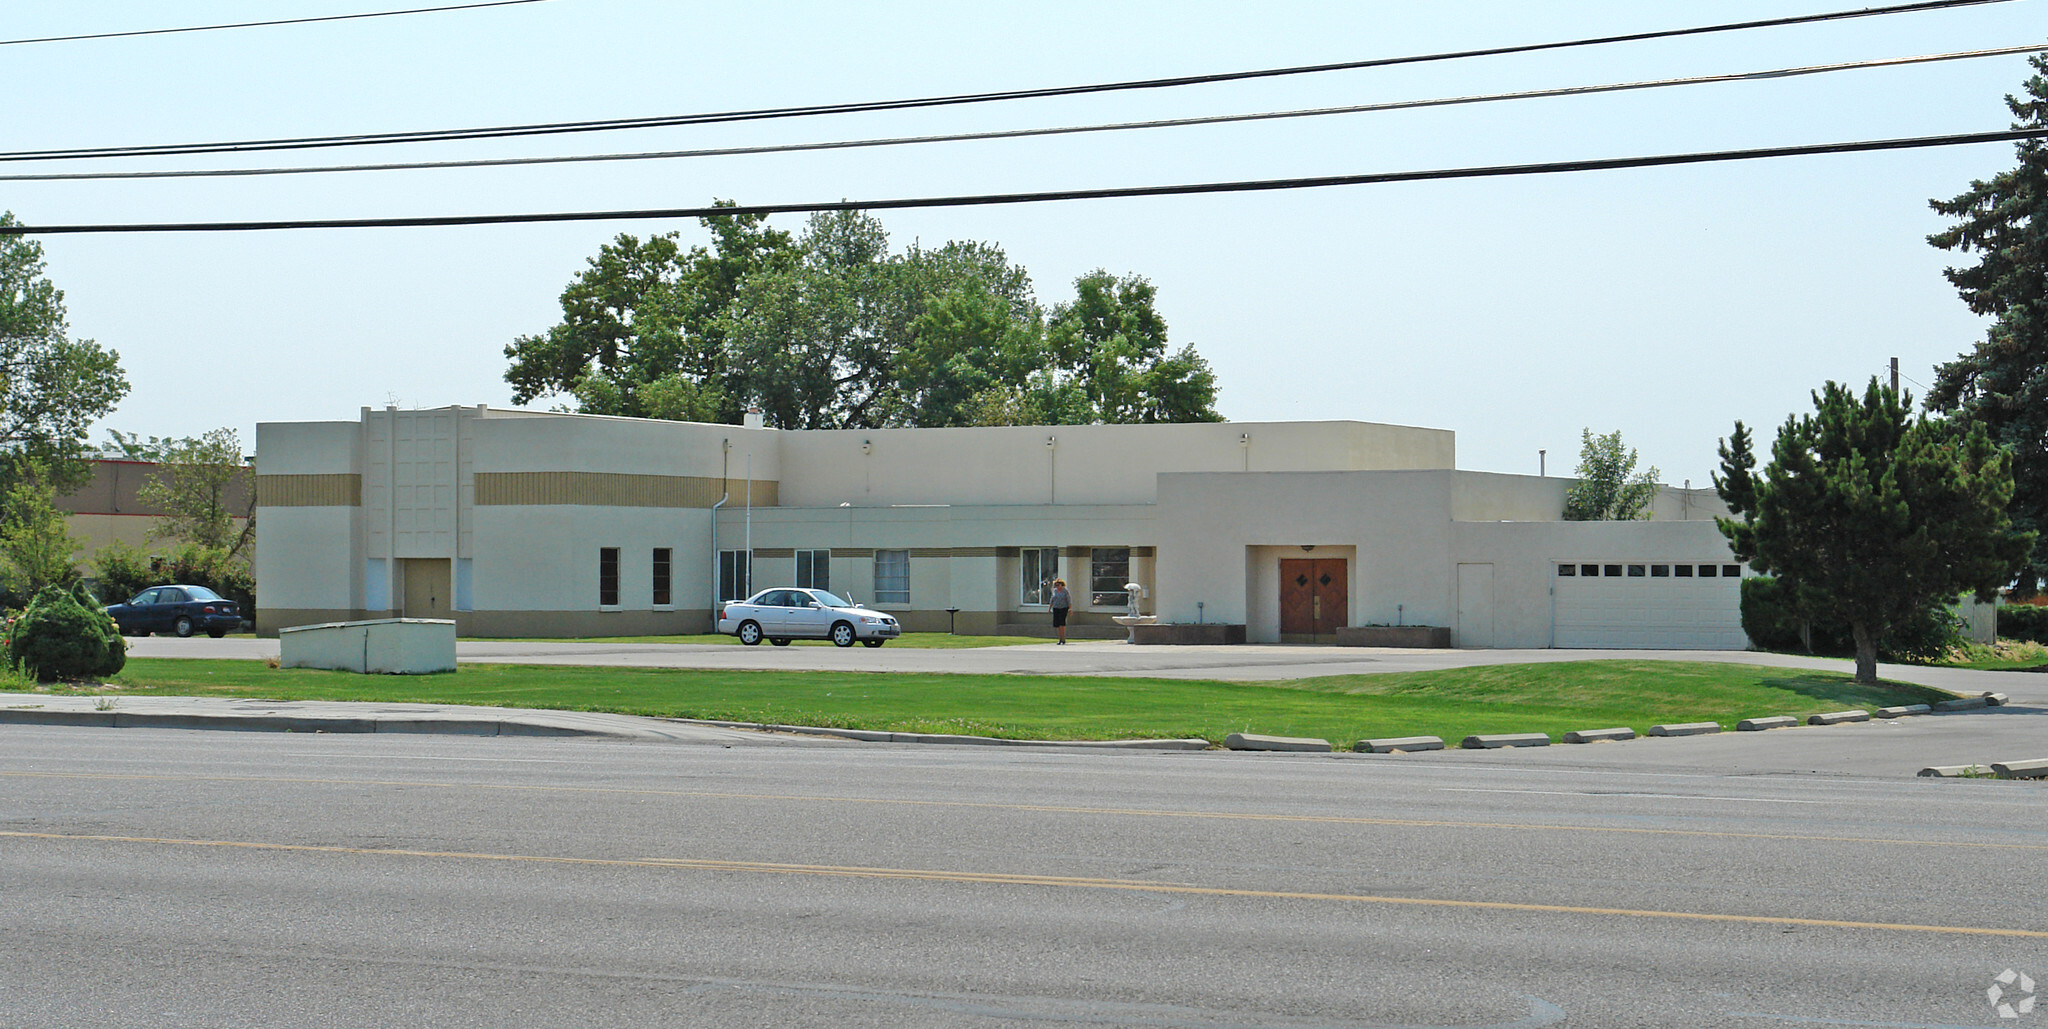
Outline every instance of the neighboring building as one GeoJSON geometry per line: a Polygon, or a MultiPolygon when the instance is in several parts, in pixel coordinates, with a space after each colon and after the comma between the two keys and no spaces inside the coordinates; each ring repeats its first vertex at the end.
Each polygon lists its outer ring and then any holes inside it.
{"type": "Polygon", "coordinates": [[[1355,422],[1231,423],[809,431],[454,407],[414,411],[364,409],[358,422],[265,423],[257,428],[261,633],[310,622],[394,616],[452,617],[471,636],[597,636],[708,631],[716,599],[739,599],[751,586],[818,585],[898,615],[910,631],[998,632],[1047,623],[1043,583],[1058,575],[1072,586],[1077,625],[1102,625],[1127,610],[1126,581],[1150,588],[1142,609],[1166,621],[1244,624],[1248,641],[1327,640],[1339,625],[1396,624],[1450,626],[1460,647],[1742,647],[1737,565],[1711,517],[1726,511],[1710,491],[1659,490],[1650,522],[1562,522],[1565,479],[1456,471],[1452,432],[1355,422]]]}
{"type": "MultiPolygon", "coordinates": [[[[76,566],[90,577],[95,555],[108,544],[119,541],[147,550],[171,545],[152,537],[163,511],[139,500],[139,489],[155,475],[157,463],[118,459],[92,459],[90,480],[72,494],[56,497],[53,506],[66,514],[69,532],[85,541],[76,566]]],[[[231,510],[248,510],[249,477],[245,475],[230,485],[226,499],[231,510]]],[[[247,518],[232,519],[238,531],[246,525],[247,518]]]]}

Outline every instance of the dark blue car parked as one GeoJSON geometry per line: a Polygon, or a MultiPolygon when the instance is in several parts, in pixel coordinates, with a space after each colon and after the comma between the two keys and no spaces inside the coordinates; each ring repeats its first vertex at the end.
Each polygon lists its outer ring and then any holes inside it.
{"type": "Polygon", "coordinates": [[[216,639],[239,627],[242,619],[237,603],[225,599],[206,587],[191,585],[162,585],[145,590],[126,603],[108,606],[105,611],[116,623],[121,634],[144,636],[159,632],[169,632],[180,637],[188,637],[200,631],[216,639]]]}

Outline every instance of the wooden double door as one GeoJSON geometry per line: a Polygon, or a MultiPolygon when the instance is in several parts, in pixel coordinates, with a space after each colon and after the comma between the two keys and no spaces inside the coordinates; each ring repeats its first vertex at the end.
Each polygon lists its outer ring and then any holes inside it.
{"type": "Polygon", "coordinates": [[[1313,558],[1309,559],[1281,559],[1280,564],[1280,631],[1282,643],[1334,643],[1336,629],[1347,624],[1348,600],[1347,561],[1342,558],[1313,558]]]}

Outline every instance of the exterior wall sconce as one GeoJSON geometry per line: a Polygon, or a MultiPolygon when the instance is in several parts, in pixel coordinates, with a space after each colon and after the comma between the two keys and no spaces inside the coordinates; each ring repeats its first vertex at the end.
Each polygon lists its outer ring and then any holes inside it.
{"type": "Polygon", "coordinates": [[[861,446],[861,450],[864,455],[872,453],[873,445],[871,440],[863,440],[861,446]]]}
{"type": "Polygon", "coordinates": [[[1046,447],[1053,450],[1056,446],[1056,437],[1049,436],[1046,441],[1046,447]]]}
{"type": "Polygon", "coordinates": [[[1316,549],[1315,545],[1301,545],[1300,548],[1303,552],[1311,552],[1316,549]]]}

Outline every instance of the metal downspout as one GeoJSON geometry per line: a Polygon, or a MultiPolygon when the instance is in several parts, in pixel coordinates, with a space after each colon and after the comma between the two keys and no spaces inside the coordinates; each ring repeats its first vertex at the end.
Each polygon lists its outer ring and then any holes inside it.
{"type": "Polygon", "coordinates": [[[730,439],[726,438],[722,443],[721,499],[712,506],[710,576],[710,588],[712,599],[710,607],[713,633],[717,630],[720,598],[719,578],[718,521],[719,509],[723,507],[729,498],[729,461],[730,439]]]}

